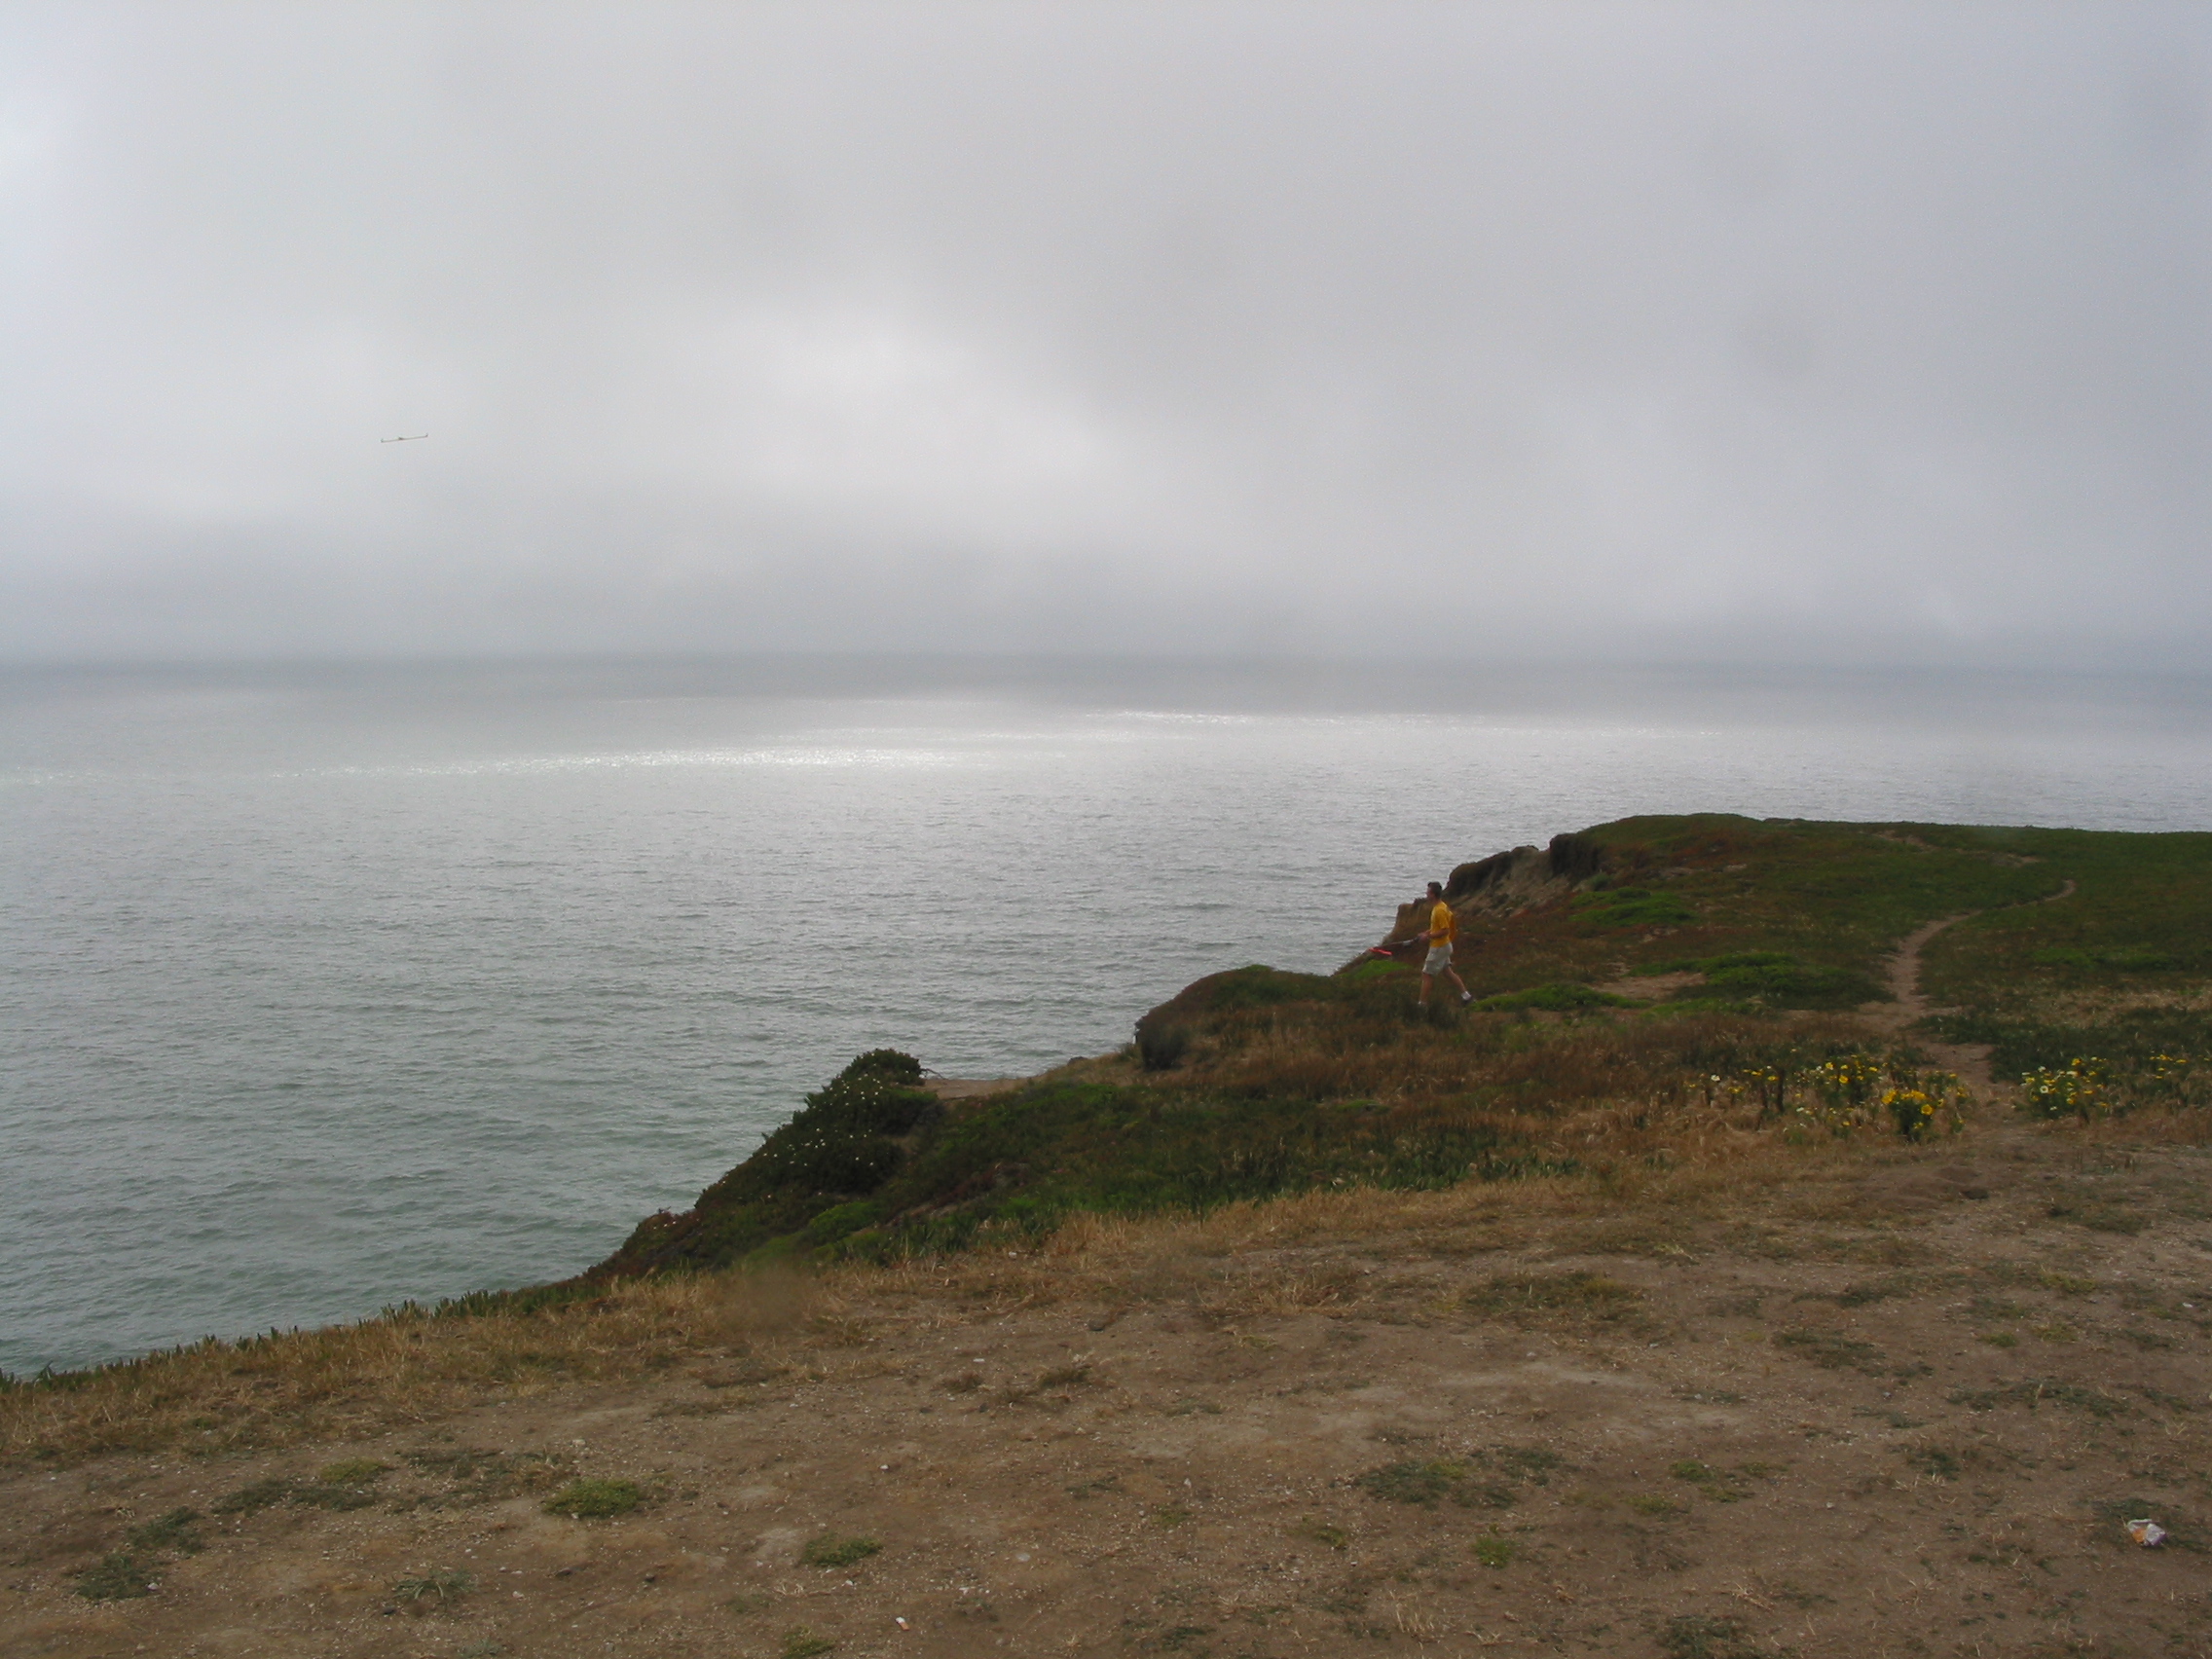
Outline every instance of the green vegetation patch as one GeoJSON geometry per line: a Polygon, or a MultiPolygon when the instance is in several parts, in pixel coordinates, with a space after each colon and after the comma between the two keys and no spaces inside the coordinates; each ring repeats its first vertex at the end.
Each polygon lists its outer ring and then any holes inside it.
{"type": "Polygon", "coordinates": [[[1431,1507],[1447,1499],[1459,1507],[1504,1509],[1513,1507],[1519,1499],[1512,1482],[1547,1485],[1549,1471],[1562,1465],[1559,1456],[1540,1449],[1500,1448],[1477,1455],[1478,1460],[1505,1477],[1501,1480],[1478,1480],[1470,1463],[1456,1459],[1400,1460],[1364,1472],[1352,1484],[1379,1501],[1431,1507]]]}
{"type": "Polygon", "coordinates": [[[72,1588],[79,1597],[96,1602],[137,1599],[150,1595],[159,1584],[159,1575],[166,1557],[195,1554],[203,1549],[203,1541],[194,1526],[202,1517],[194,1509],[179,1507],[129,1531],[124,1547],[109,1553],[92,1567],[73,1575],[72,1588]]]}
{"type": "Polygon", "coordinates": [[[89,1601],[99,1602],[137,1599],[150,1595],[159,1581],[160,1560],[125,1549],[108,1553],[92,1567],[75,1574],[72,1583],[75,1594],[89,1601]]]}
{"type": "Polygon", "coordinates": [[[134,1551],[187,1554],[195,1554],[204,1547],[194,1526],[201,1518],[197,1511],[181,1506],[131,1530],[128,1537],[128,1546],[134,1551]]]}
{"type": "Polygon", "coordinates": [[[1519,1540],[1494,1532],[1488,1532],[1478,1536],[1472,1543],[1473,1553],[1480,1564],[1488,1568],[1501,1569],[1510,1565],[1520,1552],[1519,1540]]]}
{"type": "Polygon", "coordinates": [[[1480,999],[1472,1007],[1477,1012],[1491,1013],[1534,1010],[1561,1013],[1574,1013],[1600,1009],[1641,1006],[1632,999],[1599,991],[1587,985],[1565,982],[1550,982],[1523,990],[1480,999]]]}
{"type": "Polygon", "coordinates": [[[880,1552],[882,1546],[876,1539],[859,1535],[843,1536],[825,1531],[803,1546],[798,1557],[801,1565],[827,1570],[851,1567],[880,1552]]]}
{"type": "Polygon", "coordinates": [[[1682,958],[1650,964],[1640,970],[1641,974],[1693,973],[1703,976],[1703,985],[1682,987],[1674,1000],[1748,1002],[1778,1010],[1843,1010],[1888,997],[1885,989],[1866,969],[1807,962],[1788,952],[1753,950],[1696,958],[1682,958]]]}
{"type": "Polygon", "coordinates": [[[1874,1345],[1848,1337],[1838,1332],[1816,1327],[1797,1327],[1774,1333],[1774,1344],[1825,1369],[1837,1370],[1851,1369],[1873,1375],[1881,1375],[1888,1365],[1885,1357],[1874,1345]]]}
{"type": "Polygon", "coordinates": [[[609,1518],[629,1513],[641,1505],[646,1496],[644,1489],[629,1480],[582,1478],[572,1481],[541,1505],[547,1513],[565,1515],[574,1519],[609,1518]]]}
{"type": "Polygon", "coordinates": [[[1655,893],[1632,887],[1578,896],[1572,903],[1572,912],[1581,924],[1591,929],[1676,928],[1694,922],[1698,913],[1678,897],[1666,893],[1655,893]]]}
{"type": "Polygon", "coordinates": [[[1433,1507],[1446,1496],[1456,1496],[1469,1474],[1465,1464],[1450,1460],[1409,1461],[1394,1462],[1363,1473],[1353,1483],[1370,1496],[1387,1502],[1433,1507]]]}
{"type": "Polygon", "coordinates": [[[2133,1414],[2135,1409],[2122,1400],[2100,1391],[2057,1379],[2027,1379],[1984,1389],[1960,1388],[1948,1395],[1951,1402],[1981,1412],[2013,1405],[2033,1411],[2047,1406],[2082,1412],[2099,1419],[2133,1414]]]}

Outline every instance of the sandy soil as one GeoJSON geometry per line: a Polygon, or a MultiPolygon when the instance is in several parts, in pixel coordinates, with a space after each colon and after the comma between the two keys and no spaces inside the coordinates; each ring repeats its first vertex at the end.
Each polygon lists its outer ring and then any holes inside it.
{"type": "Polygon", "coordinates": [[[1734,1659],[1750,1655],[2212,1655],[2212,1161],[2195,1148],[2109,1149],[2012,1127],[1994,1112],[1953,1143],[1768,1162],[1613,1199],[1522,1186],[1309,1198],[1229,1224],[1093,1230],[1047,1253],[859,1279],[772,1336],[622,1386],[552,1387],[363,1440],[221,1462],[133,1456],[0,1476],[0,1651],[10,1655],[802,1655],[1583,1653],[1734,1659]],[[195,1509],[144,1598],[88,1602],[75,1577],[177,1508],[195,1509]],[[645,1505],[605,1521],[546,1513],[545,1497],[575,1475],[636,1482],[645,1505]],[[801,1552],[825,1536],[881,1546],[843,1566],[805,1566],[801,1552]],[[314,1480],[345,1457],[388,1465],[355,1488],[314,1480]],[[2123,1523],[2145,1516],[2171,1534],[2152,1550],[2130,1543],[2123,1523]]]}

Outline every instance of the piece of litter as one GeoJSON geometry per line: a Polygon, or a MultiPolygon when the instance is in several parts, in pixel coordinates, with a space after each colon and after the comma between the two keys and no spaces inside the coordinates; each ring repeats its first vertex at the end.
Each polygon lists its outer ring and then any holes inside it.
{"type": "Polygon", "coordinates": [[[910,1628],[906,1620],[903,1617],[895,1617],[894,1623],[901,1629],[903,1630],[910,1628]]]}
{"type": "Polygon", "coordinates": [[[2144,1548],[2157,1547],[2165,1538],[2168,1532],[2151,1518],[2128,1520],[2125,1524],[2126,1531],[2133,1542],[2144,1548]]]}

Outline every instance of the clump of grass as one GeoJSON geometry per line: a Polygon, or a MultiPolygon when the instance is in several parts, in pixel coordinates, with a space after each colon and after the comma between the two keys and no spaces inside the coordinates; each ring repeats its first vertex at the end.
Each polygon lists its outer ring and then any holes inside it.
{"type": "Polygon", "coordinates": [[[194,1524],[201,1519],[198,1512],[187,1507],[178,1507],[151,1522],[132,1530],[128,1538],[129,1548],[140,1551],[195,1554],[203,1548],[203,1542],[194,1530],[194,1524]]]}
{"type": "Polygon", "coordinates": [[[1511,1564],[1521,1550],[1518,1540],[1493,1532],[1480,1534],[1473,1542],[1472,1549],[1477,1559],[1484,1567],[1494,1569],[1501,1569],[1511,1564]]]}
{"type": "Polygon", "coordinates": [[[617,1479],[578,1478],[544,1501],[544,1512],[579,1519],[610,1518],[632,1512],[644,1502],[645,1494],[643,1489],[633,1482],[617,1479]]]}
{"type": "Polygon", "coordinates": [[[1683,1507],[1680,1503],[1657,1493],[1638,1493],[1629,1495],[1624,1501],[1632,1510],[1647,1516],[1662,1517],[1680,1513],[1683,1507]]]}
{"type": "Polygon", "coordinates": [[[1952,1453],[1936,1447],[1920,1447],[1903,1450],[1902,1456],[1906,1464],[1917,1472],[1930,1478],[1945,1481],[1956,1480],[1962,1469],[1961,1459],[1952,1453]]]}
{"type": "Polygon", "coordinates": [[[296,1486],[295,1482],[286,1478],[272,1477],[256,1481],[214,1500],[210,1507],[217,1515],[243,1515],[287,1501],[296,1486]]]}
{"type": "Polygon", "coordinates": [[[293,1484],[286,1500],[294,1505],[343,1511],[367,1507],[375,1502],[375,1494],[363,1486],[356,1484],[332,1484],[317,1481],[293,1484]]]}
{"type": "Polygon", "coordinates": [[[1088,1382],[1092,1367],[1087,1363],[1078,1363],[1047,1370],[1037,1378],[1036,1388],[1043,1389],[1077,1386],[1088,1382]]]}
{"type": "Polygon", "coordinates": [[[820,1655],[831,1652],[837,1643],[814,1634],[808,1627],[801,1626],[785,1633],[780,1650],[780,1659],[816,1659],[820,1655]]]}
{"type": "Polygon", "coordinates": [[[1484,1455],[1486,1459],[1513,1478],[1523,1479],[1533,1485],[1547,1486],[1551,1472],[1564,1466],[1565,1460],[1561,1456],[1545,1448],[1499,1446],[1492,1449],[1484,1455]]]}
{"type": "Polygon", "coordinates": [[[442,1605],[458,1602],[476,1588],[473,1575],[465,1570],[440,1569],[423,1575],[403,1578],[392,1587],[391,1593],[395,1601],[418,1604],[432,1600],[442,1605]]]}
{"type": "Polygon", "coordinates": [[[204,1545],[193,1525],[202,1518],[197,1511],[182,1506],[132,1530],[127,1536],[125,1547],[111,1552],[92,1567],[74,1575],[73,1591],[84,1599],[96,1602],[144,1598],[156,1587],[164,1556],[198,1553],[204,1545]]]}
{"type": "Polygon", "coordinates": [[[1449,1460],[1407,1461],[1394,1462],[1358,1475],[1354,1484],[1371,1496],[1382,1501],[1432,1507],[1443,1497],[1455,1494],[1468,1473],[1464,1464],[1449,1460]]]}
{"type": "Polygon", "coordinates": [[[1340,1526],[1309,1518],[1291,1529],[1292,1535],[1319,1543],[1332,1550],[1343,1551],[1347,1549],[1350,1533],[1340,1526]]]}
{"type": "Polygon", "coordinates": [[[1164,1530],[1173,1530],[1187,1524],[1193,1517],[1192,1511],[1182,1506],[1166,1505],[1155,1509],[1152,1513],[1153,1523],[1164,1530]]]}
{"type": "Polygon", "coordinates": [[[1837,1332],[1810,1327],[1798,1327],[1775,1333],[1773,1342],[1823,1368],[1833,1370],[1852,1369],[1878,1375],[1884,1367],[1884,1356],[1872,1344],[1846,1337],[1837,1332]]]}
{"type": "Polygon", "coordinates": [[[825,1570],[849,1567],[880,1552],[882,1545],[875,1539],[858,1535],[841,1537],[827,1530],[804,1545],[799,1554],[800,1564],[825,1570]]]}
{"type": "Polygon", "coordinates": [[[2100,1419],[2131,1414],[2134,1409],[2122,1400],[2080,1385],[2051,1379],[2029,1379],[1986,1389],[1956,1389],[1949,1396],[1949,1401],[1981,1412],[2005,1406],[2021,1406],[2033,1411],[2046,1405],[2079,1411],[2100,1419]]]}
{"type": "Polygon", "coordinates": [[[1685,1459],[1671,1463],[1669,1471],[1674,1478],[1706,1488],[1709,1493],[1725,1486],[1725,1474],[1699,1460],[1685,1459]]]}
{"type": "Polygon", "coordinates": [[[1737,1502],[1750,1495],[1749,1482],[1777,1473],[1777,1466],[1759,1462],[1748,1462],[1731,1469],[1716,1467],[1696,1459],[1684,1459],[1671,1463],[1669,1472],[1674,1478],[1692,1484],[1706,1498],[1721,1502],[1737,1502]]]}
{"type": "Polygon", "coordinates": [[[96,1602],[136,1599],[150,1595],[157,1582],[159,1560],[127,1550],[110,1552],[92,1567],[76,1574],[72,1583],[75,1593],[84,1599],[96,1602]]]}

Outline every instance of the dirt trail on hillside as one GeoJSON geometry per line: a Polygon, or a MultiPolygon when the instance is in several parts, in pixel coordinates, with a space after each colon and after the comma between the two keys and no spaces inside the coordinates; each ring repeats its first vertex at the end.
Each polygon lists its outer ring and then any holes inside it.
{"type": "MultiPolygon", "coordinates": [[[[1907,935],[1888,963],[1887,979],[1893,1002],[1866,1006],[1860,1012],[1879,1028],[1895,1035],[1934,1013],[1921,988],[1922,958],[1926,946],[1939,934],[1983,912],[1965,912],[1927,923],[1907,935]]],[[[1914,1042],[1968,1085],[1978,1098],[1990,1100],[1999,1092],[1989,1068],[1990,1047],[1947,1043],[1922,1036],[1914,1042]]],[[[2075,880],[2067,879],[2059,891],[2030,903],[2039,904],[2055,903],[2072,897],[2078,889],[2075,880]]]]}

